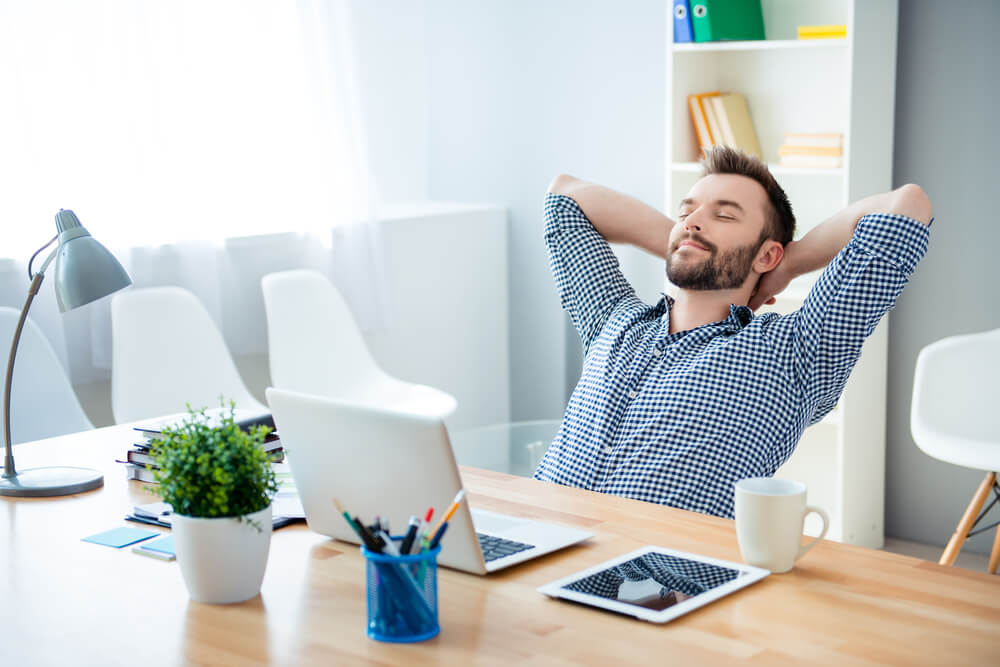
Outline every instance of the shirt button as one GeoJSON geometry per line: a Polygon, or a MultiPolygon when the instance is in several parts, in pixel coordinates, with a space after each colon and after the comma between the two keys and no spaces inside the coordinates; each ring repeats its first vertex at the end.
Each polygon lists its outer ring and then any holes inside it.
{"type": "Polygon", "coordinates": [[[660,356],[662,354],[662,350],[658,348],[654,348],[653,352],[652,350],[652,354],[655,358],[656,357],[660,356]]]}
{"type": "Polygon", "coordinates": [[[603,451],[604,453],[609,455],[613,453],[613,448],[610,446],[606,446],[603,451]]]}
{"type": "Polygon", "coordinates": [[[637,391],[633,389],[628,392],[628,396],[630,399],[634,399],[638,396],[638,392],[637,391]]]}

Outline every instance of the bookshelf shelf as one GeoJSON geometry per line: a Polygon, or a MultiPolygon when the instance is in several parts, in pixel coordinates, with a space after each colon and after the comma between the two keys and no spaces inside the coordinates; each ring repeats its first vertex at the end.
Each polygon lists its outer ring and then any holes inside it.
{"type": "Polygon", "coordinates": [[[829,48],[845,48],[849,45],[847,38],[835,38],[833,39],[812,39],[800,40],[796,39],[782,40],[770,40],[689,43],[677,44],[672,44],[673,52],[678,53],[697,53],[727,51],[748,51],[818,49],[829,48]]]}
{"type": "MultiPolygon", "coordinates": [[[[761,0],[766,41],[673,44],[670,36],[666,53],[665,211],[674,216],[681,200],[700,177],[699,146],[687,103],[688,95],[710,91],[743,93],[767,164],[779,164],[779,148],[788,132],[840,133],[843,137],[844,167],[836,169],[770,167],[789,197],[798,221],[797,239],[853,201],[891,189],[895,75],[895,48],[898,14],[897,0],[761,0]],[[796,40],[797,26],[846,24],[848,39],[796,40]]],[[[828,538],[878,549],[883,545],[887,336],[887,321],[883,321],[868,339],[836,408],[819,423],[806,429],[796,451],[775,475],[803,480],[809,487],[809,503],[824,507],[832,520],[828,538]]],[[[820,271],[796,278],[775,303],[760,310],[789,314],[802,306],[820,271]]],[[[667,32],[673,34],[672,0],[667,0],[667,32]]]]}
{"type": "MultiPolygon", "coordinates": [[[[843,168],[828,169],[826,168],[812,168],[784,167],[777,165],[771,165],[770,169],[777,179],[783,176],[804,176],[843,177],[846,173],[843,168]]],[[[682,173],[697,174],[701,172],[701,165],[697,162],[672,163],[671,168],[674,172],[682,173]]]]}

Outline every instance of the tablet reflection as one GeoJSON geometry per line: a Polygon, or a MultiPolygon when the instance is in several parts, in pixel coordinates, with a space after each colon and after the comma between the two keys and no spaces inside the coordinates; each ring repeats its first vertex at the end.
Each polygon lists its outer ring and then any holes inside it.
{"type": "Polygon", "coordinates": [[[742,574],[736,570],[659,553],[650,553],[565,585],[565,589],[654,610],[662,610],[738,578],[742,574]]]}

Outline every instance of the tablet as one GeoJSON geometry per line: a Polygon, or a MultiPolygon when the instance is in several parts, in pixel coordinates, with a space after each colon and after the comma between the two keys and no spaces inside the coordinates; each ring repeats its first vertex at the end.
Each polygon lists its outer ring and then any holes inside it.
{"type": "Polygon", "coordinates": [[[762,579],[770,573],[766,570],[747,565],[724,561],[656,546],[648,546],[539,587],[538,591],[549,596],[598,607],[652,622],[663,623],[710,603],[762,579]]]}

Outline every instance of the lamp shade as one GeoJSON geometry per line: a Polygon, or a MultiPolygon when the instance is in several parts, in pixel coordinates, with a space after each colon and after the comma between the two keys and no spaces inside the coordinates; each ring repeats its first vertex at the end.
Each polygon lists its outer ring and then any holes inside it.
{"type": "Polygon", "coordinates": [[[71,210],[61,210],[56,215],[56,225],[59,232],[54,285],[60,311],[64,312],[82,306],[128,286],[132,283],[131,278],[115,257],[89,234],[71,210]]]}

